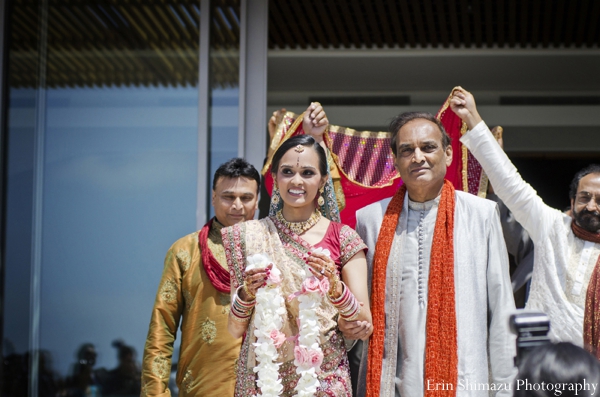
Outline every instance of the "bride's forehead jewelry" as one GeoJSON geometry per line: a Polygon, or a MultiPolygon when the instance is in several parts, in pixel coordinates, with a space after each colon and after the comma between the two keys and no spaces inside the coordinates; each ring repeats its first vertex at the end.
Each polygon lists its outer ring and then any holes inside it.
{"type": "Polygon", "coordinates": [[[301,153],[305,150],[304,146],[299,144],[299,145],[296,146],[294,150],[299,153],[301,153]]]}

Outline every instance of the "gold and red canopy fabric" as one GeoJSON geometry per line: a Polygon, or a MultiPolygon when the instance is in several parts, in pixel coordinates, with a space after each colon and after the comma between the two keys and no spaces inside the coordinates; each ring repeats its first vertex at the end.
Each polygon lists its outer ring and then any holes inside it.
{"type": "MultiPolygon", "coordinates": [[[[331,124],[324,138],[333,160],[332,175],[336,189],[336,194],[343,194],[343,200],[338,200],[346,203],[340,214],[342,222],[354,228],[356,221],[355,212],[365,206],[393,195],[402,183],[400,176],[394,166],[394,157],[390,146],[391,134],[387,132],[360,131],[331,124]]],[[[453,183],[455,189],[465,191],[482,197],[486,196],[488,180],[480,165],[459,139],[467,130],[466,124],[449,108],[451,93],[440,109],[436,117],[441,121],[452,140],[453,160],[447,171],[446,178],[453,183]]],[[[274,153],[282,142],[295,135],[303,134],[302,125],[303,114],[299,116],[291,112],[286,112],[278,124],[270,146],[270,152],[274,153]]],[[[272,176],[270,171],[272,156],[269,156],[262,171],[267,189],[271,195],[273,183],[272,176]]]]}

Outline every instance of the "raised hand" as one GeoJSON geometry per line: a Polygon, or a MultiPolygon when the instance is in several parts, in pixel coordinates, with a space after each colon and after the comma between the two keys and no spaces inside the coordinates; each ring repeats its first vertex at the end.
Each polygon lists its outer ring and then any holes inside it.
{"type": "Polygon", "coordinates": [[[305,133],[310,135],[319,143],[323,142],[323,134],[326,130],[329,124],[329,122],[323,108],[320,103],[314,102],[309,105],[304,114],[303,121],[303,129],[305,133]]]}
{"type": "Polygon", "coordinates": [[[461,87],[458,87],[453,91],[450,103],[451,110],[466,123],[469,130],[473,129],[482,119],[477,111],[477,110],[474,98],[472,94],[461,87]]]}

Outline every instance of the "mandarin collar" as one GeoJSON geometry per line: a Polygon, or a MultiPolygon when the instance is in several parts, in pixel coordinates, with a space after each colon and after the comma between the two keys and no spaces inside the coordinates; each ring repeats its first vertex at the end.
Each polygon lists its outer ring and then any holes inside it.
{"type": "Polygon", "coordinates": [[[419,211],[426,211],[431,210],[434,206],[438,206],[441,198],[441,195],[431,200],[423,202],[418,202],[412,201],[409,197],[408,200],[408,207],[410,210],[419,211]]]}
{"type": "Polygon", "coordinates": [[[219,232],[220,232],[224,225],[219,222],[215,216],[213,219],[213,221],[211,227],[211,229],[216,231],[219,232]]]}

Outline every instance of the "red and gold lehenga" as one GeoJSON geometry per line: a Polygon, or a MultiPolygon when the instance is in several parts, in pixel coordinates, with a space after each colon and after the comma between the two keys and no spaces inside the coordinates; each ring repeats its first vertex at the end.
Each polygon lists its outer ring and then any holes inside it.
{"type": "MultiPolygon", "coordinates": [[[[234,289],[243,284],[243,276],[248,257],[257,254],[267,255],[282,273],[281,291],[285,298],[300,290],[304,278],[301,274],[309,272],[305,260],[310,250],[319,247],[328,249],[339,270],[358,252],[367,248],[362,240],[352,228],[332,221],[322,241],[312,246],[284,225],[274,215],[260,220],[252,220],[223,229],[223,243],[231,275],[231,283],[234,289]]],[[[318,320],[319,342],[324,358],[318,372],[319,387],[315,393],[316,397],[352,397],[348,359],[342,334],[337,326],[337,310],[326,297],[323,297],[316,312],[318,320]]],[[[283,323],[281,330],[288,338],[277,350],[278,354],[279,376],[283,389],[281,396],[286,397],[295,395],[295,388],[300,378],[294,363],[294,342],[289,338],[298,335],[299,304],[297,299],[285,299],[285,314],[282,315],[283,323]]],[[[254,370],[257,363],[254,344],[257,338],[254,332],[256,311],[251,318],[242,345],[236,371],[237,377],[234,397],[250,397],[258,394],[257,375],[254,370]]]]}
{"type": "MultiPolygon", "coordinates": [[[[390,147],[390,132],[357,131],[349,128],[331,125],[325,135],[325,141],[330,153],[329,160],[330,172],[342,223],[354,227],[356,222],[355,214],[357,210],[370,204],[394,195],[402,181],[394,166],[394,159],[390,147]]],[[[482,197],[486,195],[488,180],[480,165],[459,140],[467,130],[467,126],[449,107],[451,93],[436,116],[442,123],[452,139],[453,160],[447,171],[446,177],[457,190],[462,190],[482,197]]],[[[296,135],[303,134],[302,123],[303,114],[299,116],[291,112],[286,112],[278,124],[270,146],[271,152],[275,151],[284,140],[296,135]]],[[[269,156],[262,171],[267,189],[271,195],[273,184],[271,173],[271,158],[269,156]]]]}

